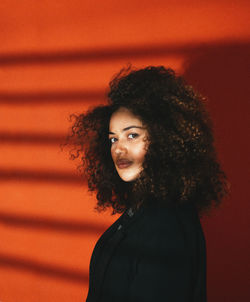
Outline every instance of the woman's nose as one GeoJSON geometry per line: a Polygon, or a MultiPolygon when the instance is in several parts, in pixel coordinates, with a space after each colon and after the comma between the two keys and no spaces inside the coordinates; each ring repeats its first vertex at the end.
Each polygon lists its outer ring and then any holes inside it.
{"type": "Polygon", "coordinates": [[[117,155],[120,154],[126,154],[127,150],[127,148],[125,143],[121,141],[118,141],[115,147],[115,152],[117,155]]]}

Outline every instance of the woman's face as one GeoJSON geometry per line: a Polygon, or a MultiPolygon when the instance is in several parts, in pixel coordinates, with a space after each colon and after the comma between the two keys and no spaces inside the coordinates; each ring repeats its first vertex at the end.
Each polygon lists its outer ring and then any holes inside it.
{"type": "Polygon", "coordinates": [[[114,162],[115,167],[119,175],[123,181],[129,182],[135,180],[143,169],[142,164],[143,164],[145,155],[147,151],[148,141],[148,133],[146,129],[141,120],[132,113],[132,112],[125,108],[121,107],[117,111],[113,113],[110,120],[109,129],[109,138],[111,142],[111,155],[114,162]]]}

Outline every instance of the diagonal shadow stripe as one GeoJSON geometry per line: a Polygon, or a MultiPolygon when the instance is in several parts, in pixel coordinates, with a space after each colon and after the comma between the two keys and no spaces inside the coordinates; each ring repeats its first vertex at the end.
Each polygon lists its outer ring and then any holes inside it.
{"type": "Polygon", "coordinates": [[[50,278],[54,278],[66,280],[71,282],[83,284],[88,282],[88,275],[86,272],[79,270],[75,270],[70,268],[62,267],[64,266],[53,265],[46,263],[36,261],[29,259],[22,258],[17,256],[15,257],[2,253],[0,253],[0,267],[4,267],[9,269],[22,271],[34,273],[38,275],[42,275],[50,278]]]}
{"type": "Polygon", "coordinates": [[[86,233],[99,234],[103,232],[108,226],[102,225],[98,225],[85,222],[70,220],[54,219],[46,217],[31,216],[25,215],[20,215],[3,212],[0,212],[0,222],[6,226],[13,227],[19,227],[40,230],[44,231],[45,230],[58,232],[73,233],[86,233]]]}
{"type": "Polygon", "coordinates": [[[110,48],[96,49],[84,50],[62,51],[56,51],[48,53],[44,53],[34,52],[19,54],[4,54],[0,55],[0,65],[4,65],[43,64],[54,64],[78,62],[90,62],[111,61],[130,58],[130,59],[139,58],[152,57],[156,55],[159,56],[164,56],[175,53],[174,54],[190,52],[193,46],[187,45],[180,46],[160,45],[143,45],[145,46],[133,47],[128,47],[126,46],[122,47],[110,48]]]}
{"type": "Polygon", "coordinates": [[[0,180],[9,181],[18,181],[39,182],[52,182],[74,184],[85,184],[85,180],[81,177],[80,176],[65,172],[55,171],[50,171],[28,170],[17,170],[19,169],[7,170],[1,169],[0,172],[0,180]]]}
{"type": "Polygon", "coordinates": [[[22,104],[37,105],[46,104],[46,105],[50,104],[61,103],[59,104],[66,103],[83,103],[81,104],[91,103],[98,104],[104,101],[106,96],[106,90],[102,90],[74,91],[56,91],[20,92],[11,93],[9,92],[0,92],[0,103],[10,105],[15,104],[13,105],[22,104]]]}
{"type": "Polygon", "coordinates": [[[12,143],[17,144],[43,144],[56,145],[58,146],[66,142],[66,135],[57,135],[38,133],[14,133],[16,134],[5,132],[0,132],[0,143],[3,144],[3,143],[8,144],[12,143]]]}
{"type": "Polygon", "coordinates": [[[161,57],[171,55],[196,55],[203,51],[207,51],[211,48],[216,47],[246,46],[249,46],[249,42],[239,41],[229,41],[222,41],[214,43],[197,43],[191,44],[189,43],[173,45],[167,44],[156,45],[154,44],[142,45],[135,47],[128,47],[128,46],[98,49],[65,51],[58,51],[47,53],[32,52],[20,54],[4,54],[0,55],[0,65],[4,65],[49,64],[56,64],[78,62],[89,62],[112,61],[124,59],[128,60],[129,59],[144,58],[161,57]]]}

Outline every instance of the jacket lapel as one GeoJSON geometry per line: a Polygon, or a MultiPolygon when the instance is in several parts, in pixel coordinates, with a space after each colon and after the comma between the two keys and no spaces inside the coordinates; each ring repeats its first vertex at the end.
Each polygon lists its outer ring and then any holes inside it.
{"type": "Polygon", "coordinates": [[[95,249],[93,253],[93,257],[90,271],[92,271],[90,278],[90,283],[93,288],[92,288],[87,301],[90,302],[98,301],[100,295],[103,282],[105,275],[106,270],[114,252],[116,248],[123,238],[126,236],[127,230],[135,222],[137,217],[141,215],[143,211],[139,209],[135,214],[130,210],[122,215],[102,236],[96,245],[95,249]]]}

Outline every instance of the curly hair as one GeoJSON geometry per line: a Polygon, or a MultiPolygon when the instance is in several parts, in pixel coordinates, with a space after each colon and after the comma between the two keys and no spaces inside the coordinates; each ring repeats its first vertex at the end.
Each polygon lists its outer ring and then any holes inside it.
{"type": "Polygon", "coordinates": [[[76,117],[70,137],[76,152],[70,155],[74,158],[81,157],[81,165],[82,171],[88,182],[89,191],[96,191],[97,202],[96,209],[101,211],[111,206],[113,210],[112,214],[121,213],[130,207],[138,207],[141,202],[148,202],[153,199],[165,205],[178,205],[184,203],[193,203],[199,212],[205,213],[213,205],[218,205],[227,193],[227,183],[226,176],[219,164],[213,142],[213,129],[211,120],[204,104],[205,98],[195,92],[191,86],[186,84],[185,80],[176,74],[171,68],[149,66],[143,69],[135,70],[130,67],[119,72],[110,83],[110,89],[108,95],[108,104],[95,107],[76,117]],[[110,119],[112,114],[123,106],[141,119],[149,134],[149,146],[143,164],[143,169],[138,179],[130,183],[122,181],[115,169],[110,150],[111,146],[108,136],[110,119]]]}

